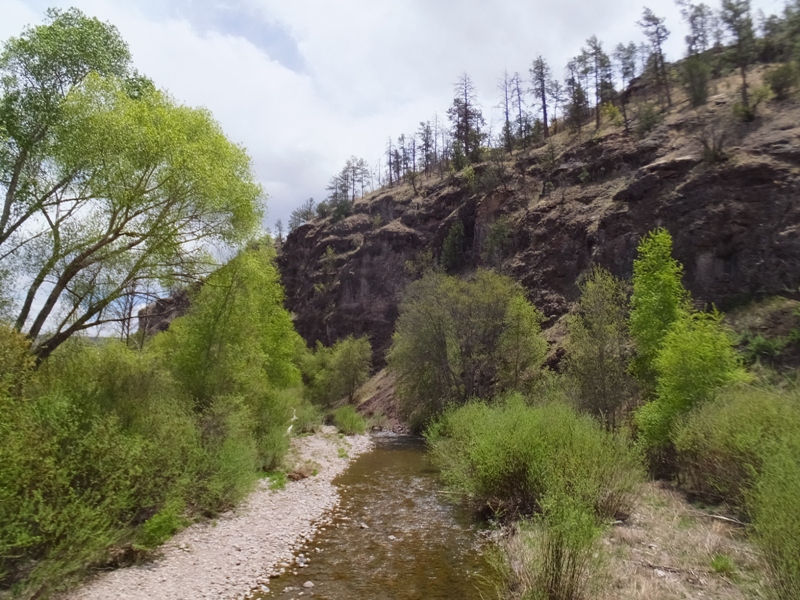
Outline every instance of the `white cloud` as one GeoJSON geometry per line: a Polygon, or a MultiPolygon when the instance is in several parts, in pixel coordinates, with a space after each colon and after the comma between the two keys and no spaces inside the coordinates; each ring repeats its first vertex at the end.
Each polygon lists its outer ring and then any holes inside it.
{"type": "MultiPolygon", "coordinates": [[[[539,52],[549,60],[557,75],[588,37],[596,33],[610,51],[617,43],[641,39],[636,23],[642,12],[642,0],[619,0],[613,4],[580,0],[378,0],[232,0],[225,3],[187,0],[128,2],[121,0],[74,0],[54,3],[63,6],[76,5],[86,13],[114,23],[130,45],[137,68],[183,103],[210,108],[231,139],[246,146],[253,158],[256,173],[271,196],[268,221],[287,220],[289,212],[308,196],[322,197],[327,180],[352,153],[374,163],[383,150],[387,137],[415,131],[419,121],[443,114],[450,103],[454,81],[464,70],[471,75],[487,110],[495,103],[495,83],[505,68],[525,74],[531,61],[539,52]]],[[[42,21],[45,0],[5,0],[0,28],[0,39],[18,34],[26,24],[42,21]]],[[[646,1],[658,14],[666,16],[672,33],[668,50],[673,59],[682,52],[683,29],[673,0],[646,1]]],[[[774,13],[782,8],[781,0],[754,0],[754,7],[774,13]]]]}

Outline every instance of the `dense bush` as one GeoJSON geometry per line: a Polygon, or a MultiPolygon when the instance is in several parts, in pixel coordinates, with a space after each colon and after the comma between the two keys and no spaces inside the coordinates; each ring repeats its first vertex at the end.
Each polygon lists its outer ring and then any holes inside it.
{"type": "Polygon", "coordinates": [[[504,390],[526,389],[537,379],[548,346],[540,333],[541,314],[526,300],[522,288],[511,279],[490,271],[480,270],[470,280],[464,280],[430,271],[421,279],[410,285],[400,309],[392,346],[387,356],[390,369],[397,374],[397,394],[406,415],[414,425],[419,425],[432,415],[439,413],[448,403],[462,403],[474,397],[490,398],[504,390]]]}
{"type": "Polygon", "coordinates": [[[518,396],[512,396],[494,406],[476,400],[460,408],[446,411],[426,432],[434,462],[441,468],[445,483],[478,507],[491,507],[494,511],[509,515],[541,512],[553,498],[571,498],[588,509],[602,521],[630,511],[633,489],[641,474],[639,457],[630,447],[625,437],[607,432],[589,416],[580,415],[567,405],[556,403],[531,408],[518,396]]]}
{"type": "Polygon", "coordinates": [[[755,540],[764,554],[772,576],[772,586],[778,598],[800,598],[800,430],[795,430],[791,439],[787,444],[765,460],[764,468],[749,497],[750,512],[753,520],[752,531],[755,540]]]}
{"type": "Polygon", "coordinates": [[[306,385],[306,395],[313,403],[328,406],[344,398],[349,402],[353,402],[356,390],[368,379],[372,362],[372,349],[367,337],[356,338],[351,335],[328,348],[319,343],[313,353],[308,353],[303,363],[303,374],[306,385]]]}
{"type": "Polygon", "coordinates": [[[694,313],[683,316],[669,328],[655,361],[657,376],[656,398],[642,406],[637,412],[635,419],[639,429],[640,442],[649,450],[663,447],[669,443],[675,423],[692,408],[712,399],[717,390],[729,384],[746,380],[747,376],[740,364],[740,358],[734,349],[731,335],[722,327],[720,313],[694,313]]]}
{"type": "Polygon", "coordinates": [[[426,432],[434,462],[441,468],[444,480],[451,489],[469,499],[476,508],[488,508],[499,517],[531,516],[531,520],[522,526],[524,543],[532,548],[532,560],[524,568],[528,571],[532,597],[556,600],[569,600],[582,597],[586,587],[588,573],[604,523],[630,511],[635,487],[642,477],[641,461],[624,437],[606,431],[591,417],[579,414],[566,404],[552,403],[536,407],[527,406],[518,395],[492,407],[479,401],[448,411],[426,432]]]}
{"type": "Polygon", "coordinates": [[[754,541],[760,546],[771,571],[773,587],[779,598],[800,598],[800,393],[796,388],[786,389],[759,388],[747,386],[724,390],[716,400],[693,410],[673,434],[683,485],[707,501],[726,503],[749,520],[754,541]]]}
{"type": "Polygon", "coordinates": [[[191,312],[138,352],[116,341],[89,342],[78,339],[64,345],[34,372],[27,339],[0,325],[0,589],[11,587],[22,598],[42,594],[66,585],[87,566],[109,563],[113,548],[144,549],[158,544],[184,524],[187,515],[213,515],[238,503],[257,478],[257,471],[279,461],[288,444],[286,430],[298,396],[282,389],[298,381],[296,357],[302,346],[281,303],[282,295],[267,252],[252,248],[212,276],[195,299],[191,312]]]}
{"type": "Polygon", "coordinates": [[[333,416],[333,421],[338,430],[346,435],[363,434],[366,430],[366,423],[363,417],[357,412],[353,406],[347,405],[334,411],[333,416]]]}
{"type": "Polygon", "coordinates": [[[748,386],[739,386],[722,391],[714,401],[700,406],[676,427],[672,437],[676,450],[683,486],[706,501],[713,502],[726,502],[739,512],[746,512],[746,495],[769,457],[775,455],[788,439],[795,437],[800,441],[800,394],[796,392],[789,394],[775,390],[748,386]]]}
{"type": "Polygon", "coordinates": [[[777,67],[768,72],[765,76],[765,81],[775,95],[776,99],[781,100],[787,99],[791,94],[792,89],[797,85],[798,77],[796,68],[793,63],[789,62],[777,67]]]}

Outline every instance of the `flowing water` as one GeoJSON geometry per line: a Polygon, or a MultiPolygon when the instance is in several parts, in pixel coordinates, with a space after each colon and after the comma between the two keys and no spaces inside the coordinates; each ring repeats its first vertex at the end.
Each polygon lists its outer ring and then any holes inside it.
{"type": "Polygon", "coordinates": [[[443,498],[436,472],[427,460],[423,440],[409,436],[377,435],[375,449],[359,457],[335,481],[341,496],[341,502],[331,523],[317,534],[304,549],[298,552],[309,559],[308,565],[270,581],[268,594],[258,594],[256,598],[314,598],[322,600],[438,600],[450,599],[467,600],[490,596],[490,589],[485,579],[489,571],[487,561],[480,551],[477,532],[481,526],[469,513],[443,498]],[[302,587],[305,581],[313,581],[314,587],[309,589],[302,587]]]}

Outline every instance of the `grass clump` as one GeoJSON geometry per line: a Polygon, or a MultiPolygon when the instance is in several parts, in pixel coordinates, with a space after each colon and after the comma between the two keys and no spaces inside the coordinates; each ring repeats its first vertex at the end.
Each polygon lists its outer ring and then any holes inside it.
{"type": "Polygon", "coordinates": [[[333,423],[342,434],[349,435],[364,434],[366,430],[366,422],[363,417],[359,414],[353,406],[347,405],[334,411],[333,416],[333,423]]]}

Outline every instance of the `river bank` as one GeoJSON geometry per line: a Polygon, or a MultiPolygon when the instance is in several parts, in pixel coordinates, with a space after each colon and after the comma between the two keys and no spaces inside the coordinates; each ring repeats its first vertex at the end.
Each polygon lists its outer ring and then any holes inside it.
{"type": "Polygon", "coordinates": [[[295,482],[289,481],[283,489],[271,490],[268,478],[259,482],[258,487],[241,506],[213,521],[195,524],[178,534],[162,546],[160,556],[151,562],[100,574],[83,587],[66,596],[68,600],[147,599],[234,598],[243,596],[255,588],[269,586],[270,576],[280,571],[280,563],[291,559],[293,550],[325,523],[327,516],[340,500],[332,480],[345,469],[353,458],[372,448],[372,442],[368,436],[340,437],[333,428],[325,427],[321,433],[293,440],[288,465],[303,466],[317,474],[295,482]]]}

